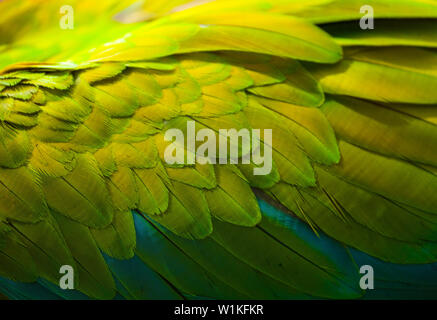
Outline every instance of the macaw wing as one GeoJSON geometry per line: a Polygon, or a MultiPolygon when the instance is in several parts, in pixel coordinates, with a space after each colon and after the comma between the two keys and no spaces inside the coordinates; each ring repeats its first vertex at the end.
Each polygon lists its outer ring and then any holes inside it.
{"type": "MultiPolygon", "coordinates": [[[[436,59],[433,29],[420,40],[408,35],[398,40],[389,20],[377,35],[338,34],[334,25],[323,25],[345,48],[344,52],[331,36],[309,22],[338,22],[358,18],[355,2],[336,10],[343,1],[320,1],[320,5],[282,0],[274,5],[267,1],[215,1],[175,12],[154,20],[120,27],[120,37],[107,42],[108,34],[93,39],[78,37],[66,52],[55,52],[50,58],[22,63],[15,54],[0,74],[0,168],[0,275],[16,281],[31,282],[41,278],[47,288],[59,282],[59,266],[72,265],[77,272],[77,289],[94,298],[112,298],[116,292],[128,298],[181,297],[262,298],[357,297],[362,295],[354,260],[360,259],[350,246],[384,261],[399,264],[424,264],[436,262],[436,150],[436,59]],[[267,175],[255,175],[256,162],[219,164],[169,164],[164,156],[171,142],[164,139],[167,130],[178,128],[188,136],[187,127],[194,122],[196,135],[201,129],[210,129],[219,149],[220,129],[272,129],[272,143],[262,134],[257,147],[272,151],[272,168],[267,175]],[[333,13],[321,19],[321,9],[333,13]],[[81,50],[71,51],[82,40],[81,50]],[[415,47],[425,41],[427,49],[415,47]]],[[[395,10],[385,1],[373,1],[382,18],[436,18],[436,6],[428,2],[404,1],[395,10]]],[[[240,159],[253,151],[253,144],[235,145],[240,159]]],[[[181,145],[184,158],[192,157],[192,149],[181,145]]],[[[409,20],[418,27],[430,20],[409,20]]]]}

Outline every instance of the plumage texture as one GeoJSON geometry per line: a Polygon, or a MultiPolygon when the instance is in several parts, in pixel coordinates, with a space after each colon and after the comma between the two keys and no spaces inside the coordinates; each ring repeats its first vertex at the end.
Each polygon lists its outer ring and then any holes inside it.
{"type": "MultiPolygon", "coordinates": [[[[361,1],[341,0],[146,1],[142,6],[129,1],[106,1],[104,7],[92,8],[83,1],[70,1],[75,9],[75,30],[59,30],[57,1],[0,1],[0,30],[14,30],[0,35],[0,291],[12,299],[63,298],[189,299],[194,298],[242,299],[373,298],[435,297],[437,293],[436,263],[437,259],[437,101],[436,2],[369,0],[375,11],[375,31],[358,30],[361,1]],[[262,135],[258,142],[260,149],[272,148],[272,171],[263,177],[253,174],[256,163],[200,164],[168,164],[164,158],[166,148],[165,131],[174,128],[187,132],[187,123],[195,121],[195,130],[211,129],[218,144],[221,129],[272,129],[273,139],[270,146],[262,135]],[[380,291],[363,292],[359,285],[359,265],[372,264],[380,291]],[[57,287],[61,265],[74,266],[77,291],[65,292],[57,287]]],[[[237,146],[240,159],[251,151],[252,146],[237,146]]],[[[192,149],[183,145],[184,157],[191,157],[192,149]]]]}

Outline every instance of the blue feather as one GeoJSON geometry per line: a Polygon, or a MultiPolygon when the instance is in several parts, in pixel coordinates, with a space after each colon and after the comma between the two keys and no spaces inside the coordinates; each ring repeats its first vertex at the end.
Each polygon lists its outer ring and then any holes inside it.
{"type": "MultiPolygon", "coordinates": [[[[210,238],[203,240],[188,240],[177,236],[157,223],[134,212],[134,219],[137,236],[136,256],[128,260],[116,260],[104,254],[105,259],[114,277],[118,293],[115,299],[164,299],[257,298],[292,299],[312,298],[304,294],[298,294],[288,287],[259,272],[228,252],[216,242],[210,238]]],[[[373,266],[375,278],[375,290],[365,290],[364,299],[424,299],[437,297],[437,263],[421,265],[402,265],[385,262],[352,248],[349,248],[319,231],[315,233],[305,222],[274,207],[260,198],[259,203],[263,216],[263,220],[260,226],[280,231],[277,236],[280,240],[289,241],[296,239],[303,242],[317,254],[328,256],[333,263],[342,267],[343,276],[350,281],[360,281],[359,267],[363,265],[373,266]]],[[[75,290],[63,290],[43,278],[33,283],[19,283],[0,277],[0,291],[12,299],[62,299],[77,300],[90,298],[75,290]]]]}
{"type": "Polygon", "coordinates": [[[0,291],[4,293],[8,298],[12,299],[23,300],[23,299],[30,300],[58,300],[63,298],[55,294],[51,291],[46,288],[38,282],[29,283],[25,283],[15,282],[0,276],[0,291]]]}
{"type": "Polygon", "coordinates": [[[145,264],[136,256],[128,260],[118,260],[105,255],[103,255],[110,269],[114,276],[125,289],[132,298],[137,299],[181,299],[181,295],[157,273],[145,264]]]}

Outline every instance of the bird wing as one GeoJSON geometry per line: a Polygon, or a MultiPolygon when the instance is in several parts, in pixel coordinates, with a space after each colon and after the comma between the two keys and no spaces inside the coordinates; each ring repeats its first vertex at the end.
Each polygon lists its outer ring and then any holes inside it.
{"type": "MultiPolygon", "coordinates": [[[[356,266],[348,248],[355,248],[388,263],[421,264],[436,262],[437,166],[437,90],[436,20],[437,6],[433,1],[369,1],[381,26],[368,32],[358,29],[360,1],[231,1],[225,0],[208,2],[173,1],[175,6],[138,6],[117,15],[124,24],[103,17],[94,23],[86,20],[74,30],[62,30],[52,24],[41,26],[42,38],[31,31],[2,40],[0,86],[0,275],[15,281],[30,282],[42,278],[57,285],[60,265],[72,265],[77,272],[77,288],[90,297],[110,298],[128,288],[124,295],[134,298],[148,296],[128,271],[137,263],[142,266],[137,276],[162,289],[162,296],[177,298],[187,295],[213,297],[317,297],[348,298],[361,296],[356,266]],[[258,163],[196,164],[169,164],[164,156],[171,142],[165,136],[167,131],[175,128],[187,133],[189,123],[194,123],[196,132],[208,128],[219,147],[220,129],[272,129],[272,143],[263,134],[258,140],[258,149],[272,152],[272,169],[267,175],[255,175],[258,163]],[[419,37],[403,30],[421,30],[419,37]],[[129,258],[129,267],[120,263],[129,258]]],[[[240,160],[254,149],[253,145],[236,146],[240,160]]],[[[184,157],[188,158],[193,151],[181,145],[184,157]]],[[[81,17],[80,0],[74,16],[81,17]]],[[[9,20],[2,18],[0,26],[6,26],[9,20]]]]}

